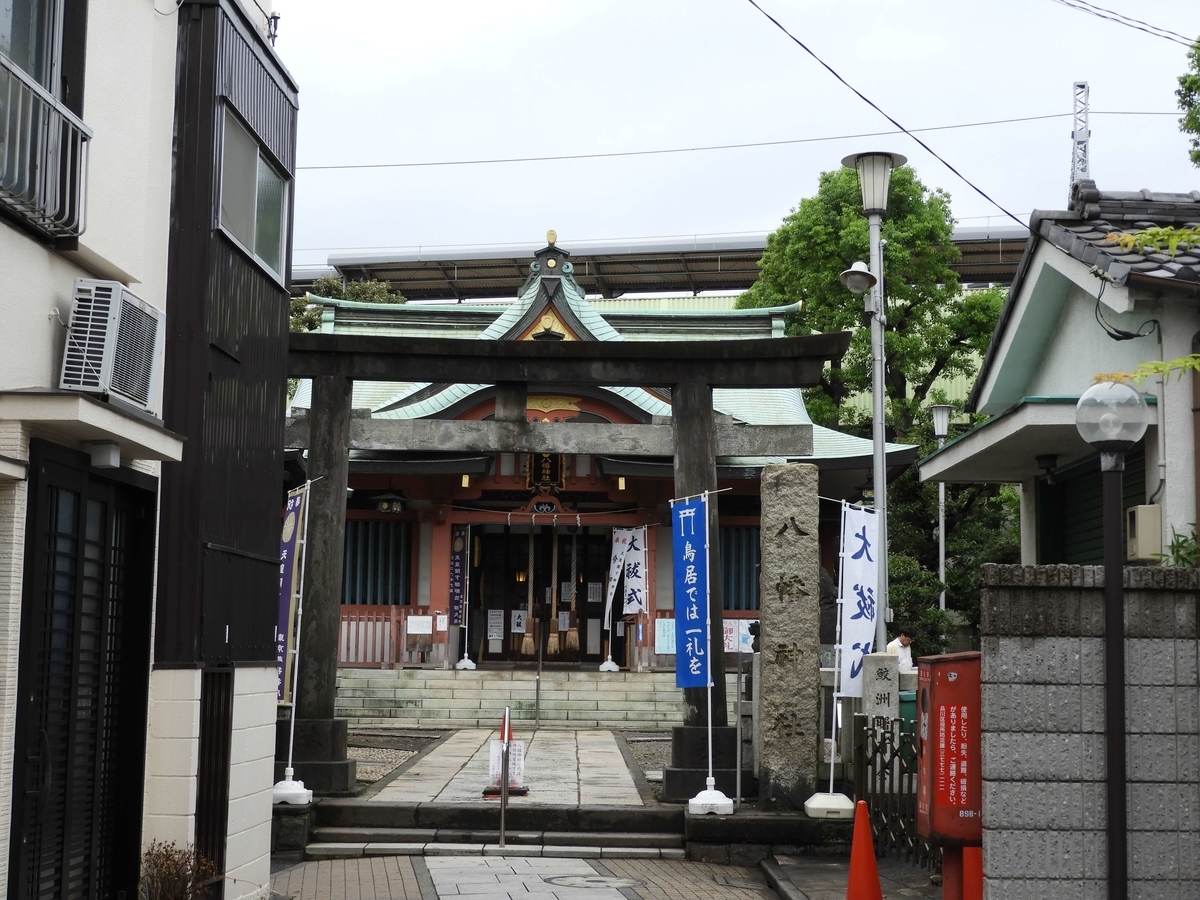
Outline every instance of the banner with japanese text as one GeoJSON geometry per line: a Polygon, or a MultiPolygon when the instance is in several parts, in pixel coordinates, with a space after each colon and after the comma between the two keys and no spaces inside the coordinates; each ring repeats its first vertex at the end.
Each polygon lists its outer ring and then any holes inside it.
{"type": "Polygon", "coordinates": [[[707,529],[708,523],[707,494],[700,497],[672,502],[672,552],[674,576],[676,659],[676,683],[679,688],[709,687],[710,681],[708,629],[709,625],[708,606],[709,599],[707,529]]]}
{"type": "Polygon", "coordinates": [[[624,561],[623,616],[645,613],[648,607],[646,575],[646,528],[640,527],[627,530],[629,539],[626,548],[624,561]]]}
{"type": "Polygon", "coordinates": [[[468,525],[452,525],[449,597],[449,625],[464,626],[464,611],[466,603],[469,529],[468,525]]]}
{"type": "Polygon", "coordinates": [[[277,688],[277,701],[281,703],[290,702],[294,641],[294,627],[298,597],[297,593],[300,570],[296,563],[297,548],[303,539],[304,505],[308,485],[288,493],[284,513],[280,549],[280,573],[277,621],[275,631],[278,679],[277,688]]]}
{"type": "Polygon", "coordinates": [[[622,615],[632,615],[646,612],[648,608],[645,547],[646,543],[646,527],[631,528],[614,528],[603,628],[610,628],[613,603],[618,586],[623,577],[622,606],[622,615]]]}
{"type": "Polygon", "coordinates": [[[839,595],[841,606],[840,639],[841,665],[840,696],[861,697],[863,690],[863,657],[872,652],[876,631],[876,591],[878,574],[877,517],[874,510],[850,505],[844,502],[843,507],[839,595]]]}

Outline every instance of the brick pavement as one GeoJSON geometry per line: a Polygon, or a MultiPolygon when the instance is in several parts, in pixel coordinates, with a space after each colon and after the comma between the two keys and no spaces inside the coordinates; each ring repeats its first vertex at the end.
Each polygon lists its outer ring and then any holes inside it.
{"type": "Polygon", "coordinates": [[[323,860],[301,864],[272,875],[271,888],[276,894],[301,900],[423,900],[418,880],[411,857],[393,856],[364,858],[323,860]]]}

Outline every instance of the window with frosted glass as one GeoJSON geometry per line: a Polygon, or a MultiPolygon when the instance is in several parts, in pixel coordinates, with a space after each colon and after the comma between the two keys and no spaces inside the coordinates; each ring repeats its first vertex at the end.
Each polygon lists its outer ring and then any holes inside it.
{"type": "Polygon", "coordinates": [[[283,268],[283,248],[288,198],[288,181],[264,156],[257,142],[227,108],[225,117],[220,214],[220,225],[273,273],[280,274],[283,268]]]}

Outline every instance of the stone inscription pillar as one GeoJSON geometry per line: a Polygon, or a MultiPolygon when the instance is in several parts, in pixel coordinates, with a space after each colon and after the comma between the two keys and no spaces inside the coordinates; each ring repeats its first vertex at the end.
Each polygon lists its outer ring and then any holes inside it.
{"type": "Polygon", "coordinates": [[[759,798],[763,808],[798,809],[817,788],[818,750],[820,739],[819,704],[819,619],[818,470],[814,465],[766,465],[761,477],[760,669],[755,685],[759,703],[759,798]]]}

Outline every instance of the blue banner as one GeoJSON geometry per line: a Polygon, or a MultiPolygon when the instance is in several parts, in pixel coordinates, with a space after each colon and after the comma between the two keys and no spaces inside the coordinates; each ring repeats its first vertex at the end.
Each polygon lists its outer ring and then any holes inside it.
{"type": "Polygon", "coordinates": [[[675,615],[676,660],[677,688],[706,687],[710,686],[709,647],[707,532],[708,518],[707,495],[672,503],[672,511],[675,615]]]}
{"type": "Polygon", "coordinates": [[[284,512],[280,549],[280,573],[277,622],[275,630],[278,678],[277,689],[277,700],[281,703],[290,702],[292,661],[291,650],[295,647],[294,623],[296,611],[296,590],[299,571],[295,564],[298,545],[303,538],[305,487],[289,492],[284,512]]]}

